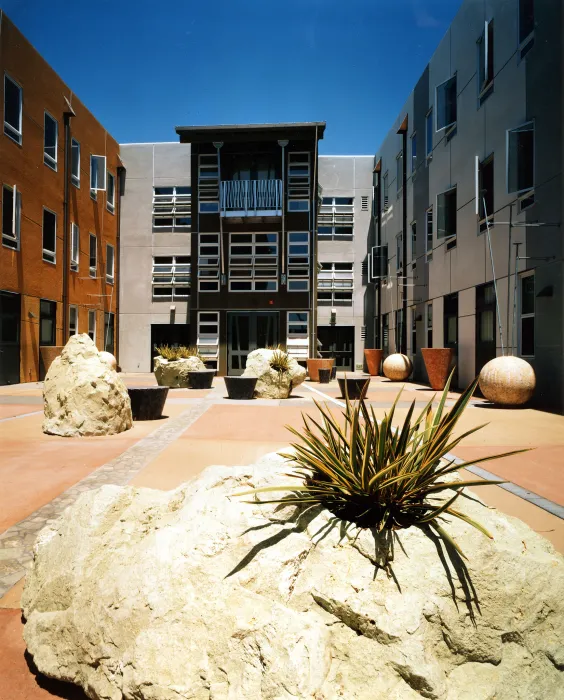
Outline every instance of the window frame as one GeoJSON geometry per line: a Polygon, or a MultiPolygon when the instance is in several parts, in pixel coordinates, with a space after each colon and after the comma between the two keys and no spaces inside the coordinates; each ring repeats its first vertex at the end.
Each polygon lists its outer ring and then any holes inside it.
{"type": "Polygon", "coordinates": [[[106,249],[105,272],[106,282],[113,285],[115,282],[115,249],[112,244],[106,243],[106,249]],[[112,265],[111,266],[111,274],[109,271],[108,262],[110,258],[109,253],[110,249],[112,251],[111,258],[112,265]]]}
{"type": "Polygon", "coordinates": [[[50,264],[56,265],[57,232],[57,213],[44,206],[42,208],[42,260],[50,264]],[[45,212],[52,214],[54,218],[54,250],[49,250],[44,246],[45,240],[45,212]]]}
{"type": "Polygon", "coordinates": [[[417,132],[415,131],[411,134],[410,141],[411,163],[411,171],[412,177],[415,173],[417,168],[417,132]]]}
{"type": "Polygon", "coordinates": [[[396,236],[396,272],[403,271],[404,267],[403,254],[403,231],[400,231],[396,236]]]}
{"type": "Polygon", "coordinates": [[[197,336],[196,343],[199,354],[206,360],[215,362],[219,362],[220,315],[220,311],[197,311],[197,336]],[[215,327],[214,331],[209,330],[203,331],[202,327],[215,327]],[[203,320],[202,316],[213,316],[213,320],[209,319],[203,320]]]}
{"type": "Polygon", "coordinates": [[[494,19],[484,21],[484,29],[482,34],[477,41],[478,54],[477,79],[478,97],[480,106],[491,93],[491,89],[494,84],[495,72],[495,68],[493,60],[494,53],[494,19]]]}
{"type": "Polygon", "coordinates": [[[355,215],[355,196],[330,195],[323,197],[317,218],[317,232],[318,238],[325,240],[352,240],[354,237],[355,215]],[[337,199],[351,199],[351,204],[337,204],[337,199]],[[350,233],[346,232],[338,232],[337,229],[344,229],[342,228],[350,229],[350,233]],[[331,232],[320,231],[321,228],[331,229],[331,232]],[[330,203],[323,200],[332,200],[330,203]]]}
{"type": "Polygon", "coordinates": [[[427,112],[425,118],[425,150],[426,162],[432,160],[433,156],[433,145],[434,123],[434,111],[432,105],[427,112]]]}
{"type": "Polygon", "coordinates": [[[73,336],[78,334],[78,305],[69,305],[69,338],[73,336]],[[74,325],[72,320],[73,312],[75,316],[74,325]],[[74,326],[74,333],[71,331],[74,326]]]}
{"type": "Polygon", "coordinates": [[[80,232],[79,228],[77,224],[71,221],[70,252],[70,270],[74,272],[78,272],[79,268],[80,246],[80,232]]]}
{"type": "Polygon", "coordinates": [[[411,261],[413,268],[416,262],[417,256],[417,248],[416,244],[417,240],[417,221],[415,218],[410,224],[410,234],[411,256],[411,261]]]}
{"type": "Polygon", "coordinates": [[[1,237],[3,246],[17,252],[20,251],[21,241],[21,209],[22,211],[21,195],[16,185],[12,186],[6,183],[2,183],[2,233],[1,237]],[[4,231],[3,227],[5,210],[4,195],[5,190],[12,193],[11,231],[9,233],[4,231]]]}
{"type": "Polygon", "coordinates": [[[106,190],[107,159],[105,155],[90,154],[90,191],[91,195],[95,200],[97,197],[97,192],[106,190]],[[103,175],[101,175],[100,166],[94,167],[94,163],[103,163],[103,175]],[[103,187],[97,186],[100,184],[99,180],[103,182],[103,187]],[[97,177],[93,177],[95,173],[97,177]],[[94,183],[95,187],[92,187],[94,183]]]}
{"type": "Polygon", "coordinates": [[[425,216],[425,253],[427,261],[431,260],[432,258],[434,247],[434,208],[432,204],[431,206],[426,209],[425,216]],[[431,227],[430,233],[429,231],[429,222],[431,227]],[[429,249],[429,242],[431,243],[431,247],[429,249]]]}
{"type": "Polygon", "coordinates": [[[519,200],[526,193],[533,193],[535,189],[536,159],[536,145],[535,120],[533,119],[524,122],[513,128],[506,130],[506,151],[505,155],[506,163],[506,193],[515,195],[519,200]],[[510,133],[517,132],[528,125],[532,125],[532,129],[528,129],[533,132],[533,148],[532,171],[532,177],[533,183],[531,186],[521,189],[510,189],[510,180],[509,176],[510,164],[510,133]]]}
{"type": "Polygon", "coordinates": [[[4,73],[4,90],[3,111],[4,135],[8,136],[14,142],[21,146],[23,141],[23,87],[5,71],[4,73]],[[18,129],[6,121],[6,83],[7,81],[11,82],[19,91],[19,127],[18,129]]]}
{"type": "Polygon", "coordinates": [[[320,265],[331,266],[330,269],[320,269],[317,278],[317,300],[318,306],[353,306],[354,302],[354,261],[334,260],[332,261],[320,261],[320,265]],[[345,298],[337,299],[336,294],[350,294],[350,298],[345,298]],[[335,265],[350,265],[350,269],[336,269],[335,265]],[[331,299],[320,299],[319,294],[330,294],[331,299]],[[319,284],[326,281],[330,284],[319,284]]]}
{"type": "Polygon", "coordinates": [[[426,335],[425,339],[427,344],[426,347],[431,349],[433,346],[433,301],[426,302],[425,315],[425,331],[426,335]],[[430,344],[428,343],[430,338],[430,344]]]}
{"type": "Polygon", "coordinates": [[[519,53],[519,58],[522,60],[534,44],[535,27],[534,4],[533,5],[533,27],[527,35],[522,38],[521,25],[521,5],[524,0],[518,0],[517,7],[517,45],[519,53]]]}
{"type": "MultiPolygon", "coordinates": [[[[457,75],[456,72],[446,80],[435,86],[435,102],[434,106],[435,114],[435,132],[444,131],[446,135],[456,127],[458,114],[457,113],[457,101],[458,97],[457,90],[457,75]],[[456,87],[454,107],[455,117],[453,121],[446,123],[442,126],[439,127],[439,116],[438,101],[439,89],[446,85],[454,81],[456,87]]],[[[445,100],[445,111],[447,104],[445,100]]],[[[446,113],[445,115],[445,122],[446,120],[446,113]]]]}
{"type": "MultiPolygon", "coordinates": [[[[436,194],[437,226],[437,240],[448,242],[452,242],[457,236],[458,210],[457,207],[457,186],[454,185],[436,194]],[[454,215],[455,229],[456,229],[454,233],[446,233],[442,236],[439,236],[439,198],[454,192],[456,202],[454,215]]],[[[446,220],[446,205],[445,208],[445,227],[447,223],[446,220]]]]}
{"type": "Polygon", "coordinates": [[[288,231],[287,262],[287,282],[286,284],[288,292],[309,292],[310,288],[311,245],[311,236],[309,231],[288,231]],[[292,246],[307,246],[307,253],[292,253],[292,246]],[[306,240],[292,241],[292,236],[305,236],[306,240]]]}
{"type": "Polygon", "coordinates": [[[229,242],[228,291],[234,293],[274,293],[278,291],[279,285],[279,269],[280,233],[272,231],[256,231],[254,232],[229,232],[229,242]],[[275,247],[275,253],[261,253],[256,250],[262,246],[270,246],[275,247]],[[255,239],[262,235],[275,236],[276,240],[272,242],[262,242],[255,239]],[[238,247],[250,247],[250,253],[233,253],[233,249],[238,247]],[[244,236],[251,236],[251,242],[237,240],[244,236]],[[264,289],[257,288],[257,284],[273,285],[264,289]],[[235,275],[236,271],[243,272],[247,271],[249,275],[235,275]],[[236,287],[245,284],[250,285],[245,289],[237,289],[236,287]]]}
{"type": "Polygon", "coordinates": [[[58,121],[46,110],[44,110],[44,128],[43,151],[43,161],[45,165],[57,173],[58,165],[58,121]],[[55,124],[55,140],[54,149],[55,155],[54,157],[47,152],[47,148],[53,148],[53,146],[47,146],[46,142],[47,130],[47,120],[49,119],[55,124]]]}
{"type": "Polygon", "coordinates": [[[191,209],[192,203],[192,189],[191,185],[173,185],[171,186],[153,186],[152,215],[152,222],[153,232],[167,231],[171,230],[173,232],[178,229],[184,232],[191,231],[192,215],[191,209]],[[169,194],[157,193],[156,189],[170,189],[173,191],[169,194]],[[160,225],[160,222],[167,219],[171,219],[172,226],[164,225],[160,225]],[[181,193],[177,192],[177,188],[186,188],[191,191],[187,193],[181,193]],[[189,223],[176,223],[184,219],[189,219],[189,223]]]}
{"type": "Polygon", "coordinates": [[[115,187],[116,179],[114,175],[108,170],[106,173],[107,180],[106,187],[106,208],[113,216],[115,213],[115,187]],[[110,181],[112,184],[111,190],[112,196],[110,201],[110,181]]]}
{"type": "Polygon", "coordinates": [[[96,278],[97,274],[98,252],[97,254],[97,236],[89,231],[89,276],[92,278],[96,278]],[[92,241],[94,241],[94,256],[92,256],[92,241]],[[92,260],[94,257],[94,265],[92,265],[92,260]]]}
{"type": "Polygon", "coordinates": [[[80,190],[80,183],[81,179],[80,176],[81,154],[81,145],[79,141],[73,137],[71,140],[71,184],[80,190]],[[73,173],[74,163],[74,155],[75,151],[78,155],[77,162],[77,174],[73,173]]]}
{"type": "Polygon", "coordinates": [[[153,255],[152,260],[152,301],[187,301],[191,295],[191,256],[184,254],[163,256],[159,255],[153,255]],[[170,289],[170,295],[162,294],[155,294],[155,289],[170,289]],[[155,262],[163,258],[171,258],[171,263],[155,262]],[[159,275],[165,275],[165,281],[159,281],[159,275]],[[189,262],[184,261],[180,262],[178,258],[189,258],[189,262]],[[187,293],[183,294],[175,290],[187,290],[187,293]],[[169,270],[159,269],[159,266],[171,268],[169,270]],[[188,271],[185,269],[176,269],[189,267],[188,271]],[[177,275],[178,280],[174,279],[177,275]]]}
{"type": "Polygon", "coordinates": [[[97,320],[96,309],[88,309],[88,334],[92,341],[96,344],[97,320]],[[92,325],[91,320],[94,320],[92,325]]]}
{"type": "Polygon", "coordinates": [[[518,353],[520,357],[529,358],[535,358],[536,316],[536,289],[535,270],[529,270],[519,275],[519,315],[518,338],[518,353]],[[529,277],[533,277],[533,302],[534,306],[532,313],[523,313],[523,294],[522,289],[523,281],[529,277]],[[533,318],[533,350],[532,354],[525,354],[522,352],[523,334],[523,320],[533,318]]]}
{"type": "Polygon", "coordinates": [[[401,149],[396,156],[396,193],[398,197],[401,193],[403,189],[403,149],[401,149]]]}

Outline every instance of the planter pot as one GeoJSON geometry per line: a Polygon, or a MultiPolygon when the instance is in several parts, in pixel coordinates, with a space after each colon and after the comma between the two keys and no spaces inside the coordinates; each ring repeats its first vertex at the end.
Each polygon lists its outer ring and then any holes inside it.
{"type": "Polygon", "coordinates": [[[210,389],[212,386],[212,382],[216,372],[215,370],[196,370],[188,372],[188,381],[190,389],[210,389]]]}
{"type": "Polygon", "coordinates": [[[482,369],[479,376],[479,386],[484,397],[495,404],[506,405],[521,405],[527,402],[533,395],[536,383],[535,373],[530,364],[521,358],[510,356],[500,356],[488,362],[482,369]]]}
{"type": "Polygon", "coordinates": [[[337,369],[336,365],[333,365],[331,369],[331,379],[334,380],[336,379],[337,375],[337,369]]]}
{"type": "Polygon", "coordinates": [[[168,387],[151,387],[133,387],[127,388],[131,403],[132,416],[134,420],[155,420],[161,418],[169,389],[168,387]]]}
{"type": "Polygon", "coordinates": [[[370,378],[362,377],[346,377],[337,379],[341,393],[341,397],[345,397],[348,395],[349,399],[354,400],[364,398],[367,392],[370,381],[370,378]]]}
{"type": "Polygon", "coordinates": [[[61,354],[65,346],[40,346],[40,355],[42,363],[42,370],[44,370],[40,373],[44,376],[46,375],[53,360],[61,354]]]}
{"type": "Polygon", "coordinates": [[[451,361],[453,356],[453,352],[451,348],[422,348],[421,351],[424,361],[428,377],[429,383],[432,389],[437,390],[443,390],[446,384],[448,378],[451,361]]]}
{"type": "Polygon", "coordinates": [[[308,373],[310,380],[315,382],[319,381],[319,377],[318,372],[320,368],[330,369],[333,367],[335,360],[332,358],[309,358],[307,361],[307,367],[308,373]]]}
{"type": "Polygon", "coordinates": [[[380,369],[382,360],[383,352],[381,349],[365,349],[364,354],[369,374],[372,376],[378,376],[380,373],[380,369]]]}
{"type": "Polygon", "coordinates": [[[325,384],[329,383],[330,382],[332,370],[330,369],[323,368],[319,368],[318,370],[319,382],[325,384]]]}
{"type": "Polygon", "coordinates": [[[249,400],[254,398],[254,391],[259,377],[231,376],[233,377],[225,376],[224,379],[229,398],[235,400],[249,400]]]}
{"type": "Polygon", "coordinates": [[[386,377],[392,381],[403,381],[409,377],[413,368],[410,358],[405,355],[399,353],[395,353],[385,358],[383,365],[383,372],[386,377]]]}

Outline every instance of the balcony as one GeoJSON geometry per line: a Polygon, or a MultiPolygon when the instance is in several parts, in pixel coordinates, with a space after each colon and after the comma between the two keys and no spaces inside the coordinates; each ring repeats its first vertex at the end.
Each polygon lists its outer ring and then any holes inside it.
{"type": "Polygon", "coordinates": [[[280,217],[282,213],[282,203],[283,199],[282,180],[276,179],[263,179],[261,180],[242,180],[222,181],[220,188],[220,212],[223,217],[280,217]]]}

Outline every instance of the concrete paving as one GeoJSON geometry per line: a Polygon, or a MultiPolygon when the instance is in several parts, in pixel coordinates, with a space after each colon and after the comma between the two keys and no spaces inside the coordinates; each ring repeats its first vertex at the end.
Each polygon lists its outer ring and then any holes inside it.
{"type": "MultiPolygon", "coordinates": [[[[171,390],[165,407],[165,417],[159,421],[135,422],[133,429],[120,435],[102,438],[59,438],[41,433],[41,384],[0,387],[0,536],[0,610],[0,700],[87,697],[68,685],[54,683],[37,675],[30,660],[25,658],[19,606],[24,574],[31,561],[31,550],[38,531],[84,491],[106,483],[127,484],[163,489],[175,488],[211,464],[235,465],[252,463],[265,453],[285,448],[293,438],[284,426],[302,426],[302,411],[315,412],[314,399],[326,403],[338,414],[341,401],[337,383],[301,385],[289,401],[232,401],[227,398],[223,379],[215,379],[212,391],[171,390]]],[[[514,493],[493,485],[476,489],[476,493],[490,506],[522,519],[564,553],[564,519],[535,504],[545,499],[557,508],[564,506],[564,417],[526,409],[494,409],[481,399],[474,399],[460,422],[460,432],[487,422],[488,426],[464,440],[454,453],[464,461],[520,447],[533,447],[534,451],[481,465],[490,473],[509,480],[514,493]],[[528,501],[514,494],[532,494],[528,501]]],[[[373,378],[367,397],[380,419],[402,388],[397,410],[397,423],[404,417],[412,400],[420,408],[435,395],[428,387],[373,378]]],[[[129,386],[155,385],[153,374],[122,375],[129,386]]],[[[448,402],[451,406],[458,394],[450,393],[448,402]]]]}

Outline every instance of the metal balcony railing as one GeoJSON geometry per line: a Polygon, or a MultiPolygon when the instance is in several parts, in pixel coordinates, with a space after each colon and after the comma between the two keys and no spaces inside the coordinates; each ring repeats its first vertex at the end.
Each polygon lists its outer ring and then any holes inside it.
{"type": "Polygon", "coordinates": [[[265,179],[263,180],[244,180],[222,181],[220,191],[220,210],[222,216],[282,216],[282,180],[276,179],[265,179]]]}

